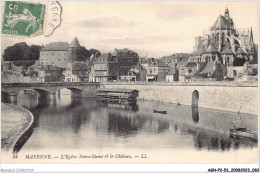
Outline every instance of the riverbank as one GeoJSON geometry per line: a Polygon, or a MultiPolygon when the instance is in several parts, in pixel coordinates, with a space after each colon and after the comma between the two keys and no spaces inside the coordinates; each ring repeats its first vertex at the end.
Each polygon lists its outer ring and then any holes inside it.
{"type": "Polygon", "coordinates": [[[2,151],[9,152],[16,152],[22,144],[22,142],[26,137],[29,130],[32,125],[33,121],[33,116],[31,112],[21,107],[15,105],[3,103],[1,103],[1,147],[2,151]]]}
{"type": "Polygon", "coordinates": [[[187,105],[191,105],[192,101],[193,94],[196,92],[198,96],[198,103],[199,107],[233,112],[237,112],[249,114],[258,115],[258,86],[254,83],[242,83],[242,82],[238,84],[234,82],[229,83],[227,82],[213,82],[201,83],[197,82],[189,83],[152,83],[154,84],[146,83],[140,83],[136,82],[132,83],[130,82],[126,83],[117,83],[108,82],[100,84],[103,88],[120,88],[135,89],[139,91],[139,97],[140,99],[160,101],[167,102],[175,103],[179,102],[180,104],[187,105]]]}

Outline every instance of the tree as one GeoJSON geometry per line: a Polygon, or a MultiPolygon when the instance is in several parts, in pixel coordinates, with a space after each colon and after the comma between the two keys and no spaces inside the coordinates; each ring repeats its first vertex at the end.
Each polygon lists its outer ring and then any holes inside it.
{"type": "Polygon", "coordinates": [[[40,52],[42,48],[41,46],[37,45],[32,45],[30,48],[30,59],[34,60],[38,60],[40,56],[40,52]]]}
{"type": "Polygon", "coordinates": [[[90,54],[89,56],[89,51],[83,46],[82,45],[80,49],[77,49],[76,53],[77,55],[77,61],[85,61],[89,60],[90,54]]]}
{"type": "Polygon", "coordinates": [[[90,56],[93,54],[96,58],[97,57],[101,55],[101,52],[98,50],[92,48],[92,49],[89,50],[90,56]]]}
{"type": "Polygon", "coordinates": [[[235,58],[233,62],[233,66],[243,66],[246,61],[247,60],[243,57],[244,58],[235,58]]]}
{"type": "Polygon", "coordinates": [[[81,46],[81,48],[76,50],[77,57],[77,61],[89,61],[92,54],[96,56],[97,57],[101,55],[100,51],[97,50],[92,48],[93,49],[88,50],[83,46],[81,46]]]}
{"type": "Polygon", "coordinates": [[[27,58],[28,54],[27,55],[29,48],[29,46],[24,42],[19,43],[15,44],[12,46],[7,47],[4,51],[4,55],[3,57],[5,61],[9,61],[24,60],[24,58],[27,58]]]}
{"type": "Polygon", "coordinates": [[[35,60],[38,60],[40,55],[40,51],[42,47],[37,45],[28,46],[25,42],[21,42],[8,47],[4,50],[4,54],[3,57],[5,61],[13,61],[13,64],[17,66],[22,66],[26,69],[35,63],[35,60]]]}

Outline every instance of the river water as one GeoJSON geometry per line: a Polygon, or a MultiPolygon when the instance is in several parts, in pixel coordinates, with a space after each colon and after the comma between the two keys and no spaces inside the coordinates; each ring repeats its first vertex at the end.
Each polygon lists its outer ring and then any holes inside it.
{"type": "Polygon", "coordinates": [[[95,98],[73,98],[69,95],[56,95],[56,100],[44,99],[40,99],[37,94],[27,94],[19,93],[17,101],[17,105],[21,106],[31,111],[35,118],[33,133],[23,146],[20,152],[24,152],[28,150],[51,150],[56,149],[70,151],[68,150],[82,149],[86,150],[95,149],[109,148],[113,149],[117,148],[132,149],[181,149],[179,150],[190,149],[195,151],[220,152],[230,152],[242,149],[253,149],[257,148],[257,141],[247,138],[233,138],[229,136],[229,129],[235,125],[237,127],[248,127],[252,132],[257,132],[257,116],[253,115],[233,113],[202,108],[195,109],[188,106],[152,101],[138,100],[137,105],[129,105],[109,104],[97,102],[95,98]],[[157,113],[153,113],[153,109],[167,111],[167,115],[157,113]]]}

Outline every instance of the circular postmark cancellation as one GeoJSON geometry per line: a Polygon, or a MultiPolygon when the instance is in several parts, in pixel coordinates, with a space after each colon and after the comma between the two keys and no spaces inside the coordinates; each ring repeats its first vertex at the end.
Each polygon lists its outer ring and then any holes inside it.
{"type": "Polygon", "coordinates": [[[45,2],[35,3],[31,2],[13,1],[6,1],[3,6],[4,7],[3,11],[2,24],[2,34],[11,36],[26,37],[31,37],[44,34],[47,37],[51,35],[55,30],[55,29],[61,25],[61,20],[62,8],[59,2],[54,1],[50,2],[45,2]]]}

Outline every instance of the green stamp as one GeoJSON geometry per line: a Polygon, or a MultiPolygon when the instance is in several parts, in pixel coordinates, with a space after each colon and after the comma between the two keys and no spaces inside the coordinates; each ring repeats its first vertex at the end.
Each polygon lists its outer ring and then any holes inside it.
{"type": "Polygon", "coordinates": [[[4,12],[2,20],[2,33],[6,35],[25,36],[31,36],[40,35],[45,32],[44,31],[45,15],[46,5],[44,4],[29,3],[25,2],[17,1],[6,1],[4,7],[4,12]]]}

